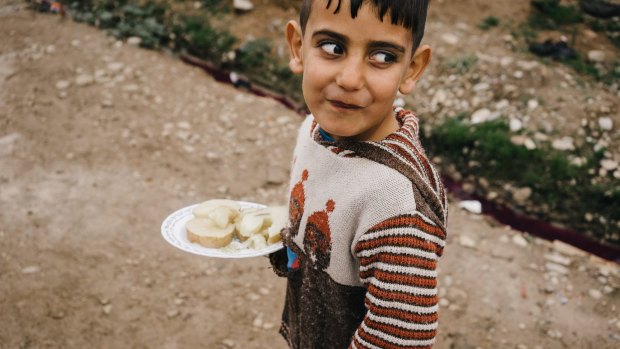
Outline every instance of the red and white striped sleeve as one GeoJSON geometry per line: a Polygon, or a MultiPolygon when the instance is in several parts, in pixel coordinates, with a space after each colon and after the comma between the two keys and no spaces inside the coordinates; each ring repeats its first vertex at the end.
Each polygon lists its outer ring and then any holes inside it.
{"type": "Polygon", "coordinates": [[[446,237],[446,232],[420,213],[397,216],[386,220],[374,226],[361,236],[355,247],[355,252],[360,262],[360,277],[367,288],[365,303],[368,310],[363,321],[354,334],[350,347],[356,349],[376,348],[381,349],[432,348],[436,334],[438,314],[437,277],[436,267],[438,259],[442,255],[446,237]]]}

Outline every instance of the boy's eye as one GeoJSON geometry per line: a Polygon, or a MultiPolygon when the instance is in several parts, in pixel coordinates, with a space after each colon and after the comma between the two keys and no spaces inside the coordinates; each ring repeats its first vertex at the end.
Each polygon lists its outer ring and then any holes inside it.
{"type": "Polygon", "coordinates": [[[324,43],[320,44],[320,48],[324,51],[330,55],[332,55],[336,56],[341,55],[344,53],[343,48],[339,45],[335,43],[329,42],[324,43]]]}
{"type": "Polygon", "coordinates": [[[379,63],[393,63],[397,61],[397,57],[395,55],[385,52],[379,52],[372,55],[371,59],[379,63]]]}

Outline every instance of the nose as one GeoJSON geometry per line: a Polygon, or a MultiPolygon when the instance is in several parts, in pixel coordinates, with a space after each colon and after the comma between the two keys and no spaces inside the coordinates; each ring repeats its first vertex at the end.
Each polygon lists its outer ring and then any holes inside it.
{"type": "Polygon", "coordinates": [[[360,60],[351,58],[345,61],[342,68],[339,72],[336,77],[336,84],[346,91],[353,91],[361,89],[364,85],[365,81],[364,74],[364,65],[360,60]]]}

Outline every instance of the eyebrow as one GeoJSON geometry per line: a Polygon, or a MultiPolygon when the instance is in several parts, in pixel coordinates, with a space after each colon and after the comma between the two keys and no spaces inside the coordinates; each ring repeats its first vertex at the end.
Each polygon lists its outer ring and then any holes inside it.
{"type": "MultiPolygon", "coordinates": [[[[311,38],[322,35],[330,37],[343,43],[348,45],[349,40],[346,36],[336,32],[325,29],[314,31],[311,38]]],[[[370,41],[369,47],[374,49],[381,48],[389,48],[397,51],[403,54],[407,51],[405,49],[403,46],[395,44],[390,42],[384,41],[370,41]]]]}

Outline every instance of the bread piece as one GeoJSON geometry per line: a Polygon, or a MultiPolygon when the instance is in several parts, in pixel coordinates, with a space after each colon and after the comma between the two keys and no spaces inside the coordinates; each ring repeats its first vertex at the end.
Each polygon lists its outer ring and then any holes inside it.
{"type": "Polygon", "coordinates": [[[187,235],[189,242],[198,243],[204,247],[213,248],[220,248],[230,244],[233,238],[234,228],[233,224],[228,225],[227,227],[221,228],[210,219],[202,218],[195,218],[187,222],[186,227],[187,235]]]}

